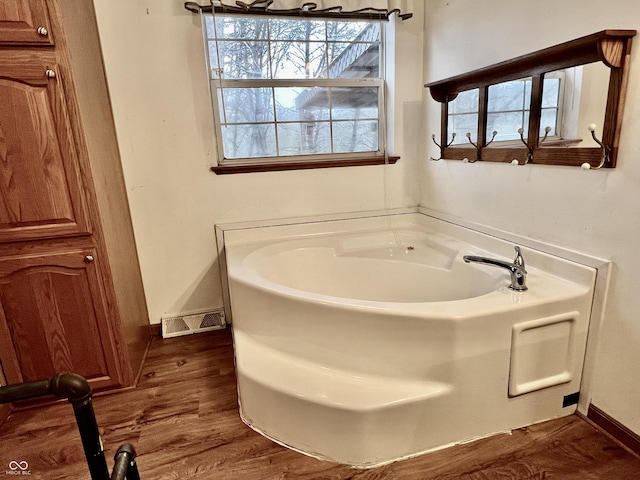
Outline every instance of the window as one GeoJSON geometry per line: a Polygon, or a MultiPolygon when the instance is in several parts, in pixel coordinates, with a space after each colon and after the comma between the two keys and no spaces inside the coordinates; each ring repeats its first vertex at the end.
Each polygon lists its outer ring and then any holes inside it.
{"type": "Polygon", "coordinates": [[[278,162],[333,161],[384,155],[384,83],[381,57],[383,30],[381,22],[366,21],[302,19],[214,14],[203,14],[211,89],[219,149],[219,165],[274,163],[278,162]]]}

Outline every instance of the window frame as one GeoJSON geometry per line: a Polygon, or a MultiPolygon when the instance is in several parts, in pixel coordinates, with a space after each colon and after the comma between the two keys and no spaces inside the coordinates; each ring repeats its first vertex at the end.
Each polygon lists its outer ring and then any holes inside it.
{"type": "MultiPolygon", "coordinates": [[[[206,22],[206,17],[224,16],[229,17],[255,17],[255,15],[244,15],[225,13],[207,13],[202,15],[203,37],[205,45],[206,62],[215,132],[217,157],[216,164],[210,169],[217,174],[257,172],[350,166],[395,164],[400,157],[387,155],[387,126],[388,122],[386,104],[385,49],[387,45],[386,22],[378,20],[363,20],[371,23],[376,22],[380,24],[379,57],[379,78],[289,79],[271,78],[249,79],[227,79],[213,74],[214,64],[210,57],[211,52],[207,43],[218,40],[208,36],[206,22]],[[306,86],[337,87],[374,87],[378,89],[378,106],[377,129],[378,145],[376,151],[293,155],[279,155],[264,157],[226,158],[224,151],[222,110],[218,97],[218,90],[226,88],[249,88],[308,87],[306,86]]],[[[300,123],[300,121],[280,122],[275,117],[264,124],[274,125],[277,131],[278,124],[287,123],[300,123]]],[[[354,19],[323,18],[324,21],[353,21],[354,19]]],[[[291,21],[291,17],[270,16],[262,18],[283,18],[291,21]]],[[[335,121],[330,116],[327,123],[332,127],[335,121]]],[[[317,20],[319,19],[299,18],[298,20],[317,20]]]]}

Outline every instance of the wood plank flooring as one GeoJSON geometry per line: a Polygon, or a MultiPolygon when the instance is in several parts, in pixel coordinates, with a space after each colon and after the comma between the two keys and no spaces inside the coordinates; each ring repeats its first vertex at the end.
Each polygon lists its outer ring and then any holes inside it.
{"type": "MultiPolygon", "coordinates": [[[[171,339],[154,339],[137,389],[119,393],[94,397],[94,405],[110,468],[114,452],[121,443],[129,440],[139,452],[138,462],[142,480],[192,479],[196,480],[345,479],[371,480],[418,479],[460,479],[469,480],[522,479],[629,480],[640,479],[640,460],[579,416],[571,416],[515,431],[510,435],[497,436],[369,470],[359,470],[311,458],[276,445],[248,428],[239,420],[231,339],[228,330],[171,339]]],[[[67,402],[42,408],[15,412],[0,427],[0,478],[11,461],[27,461],[33,479],[85,479],[89,477],[71,407],[67,402]]]]}

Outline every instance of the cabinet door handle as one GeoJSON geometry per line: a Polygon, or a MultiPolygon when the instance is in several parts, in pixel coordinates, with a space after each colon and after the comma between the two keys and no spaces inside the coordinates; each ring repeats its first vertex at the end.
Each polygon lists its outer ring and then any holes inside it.
{"type": "Polygon", "coordinates": [[[90,263],[94,261],[94,257],[91,255],[86,255],[84,258],[85,263],[90,263]]]}
{"type": "Polygon", "coordinates": [[[48,69],[45,72],[46,77],[51,78],[55,78],[56,76],[56,74],[54,70],[48,69]]]}
{"type": "Polygon", "coordinates": [[[42,26],[37,28],[37,33],[42,36],[47,36],[48,34],[48,29],[42,26]]]}

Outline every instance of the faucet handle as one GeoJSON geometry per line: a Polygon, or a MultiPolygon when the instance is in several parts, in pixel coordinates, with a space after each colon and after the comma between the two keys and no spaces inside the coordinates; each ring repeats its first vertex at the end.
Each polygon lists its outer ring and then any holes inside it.
{"type": "Polygon", "coordinates": [[[516,255],[513,262],[512,276],[512,280],[510,288],[516,291],[524,291],[528,290],[526,284],[526,280],[527,272],[525,268],[525,262],[520,250],[520,246],[515,246],[516,255]]]}
{"type": "Polygon", "coordinates": [[[517,266],[521,268],[526,274],[525,266],[525,262],[523,257],[519,246],[514,246],[516,254],[513,262],[514,266],[517,266]]]}

